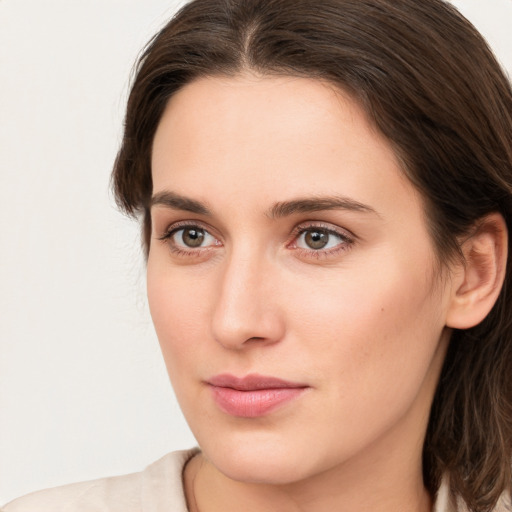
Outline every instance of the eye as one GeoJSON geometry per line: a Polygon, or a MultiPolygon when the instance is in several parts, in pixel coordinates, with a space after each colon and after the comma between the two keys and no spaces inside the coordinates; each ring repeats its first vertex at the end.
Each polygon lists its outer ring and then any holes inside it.
{"type": "Polygon", "coordinates": [[[301,248],[307,248],[317,250],[334,247],[341,237],[337,237],[330,233],[325,230],[315,229],[309,229],[311,230],[304,231],[299,237],[297,241],[297,246],[301,248]]]}
{"type": "Polygon", "coordinates": [[[353,244],[353,239],[346,234],[342,233],[330,228],[319,226],[311,226],[309,227],[303,227],[299,228],[295,240],[292,245],[293,248],[312,254],[323,255],[335,253],[335,252],[348,249],[353,244]]]}
{"type": "Polygon", "coordinates": [[[206,229],[202,226],[197,224],[185,222],[180,222],[169,226],[163,234],[158,239],[163,242],[171,253],[178,257],[183,258],[194,256],[206,256],[206,253],[211,249],[222,246],[222,243],[206,229]]]}
{"type": "Polygon", "coordinates": [[[169,238],[176,247],[182,248],[193,249],[216,245],[217,245],[217,240],[206,230],[197,226],[186,226],[172,230],[169,234],[169,238]]]}

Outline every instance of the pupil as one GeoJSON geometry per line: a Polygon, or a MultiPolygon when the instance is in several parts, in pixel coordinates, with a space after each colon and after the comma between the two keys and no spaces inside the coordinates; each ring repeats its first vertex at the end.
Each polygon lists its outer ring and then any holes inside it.
{"type": "Polygon", "coordinates": [[[311,231],[306,233],[305,237],[305,241],[308,246],[313,249],[322,249],[327,245],[328,241],[328,233],[321,231],[311,231]]]}
{"type": "Polygon", "coordinates": [[[182,237],[184,244],[190,247],[200,247],[204,239],[204,231],[192,228],[184,229],[182,237]]]}

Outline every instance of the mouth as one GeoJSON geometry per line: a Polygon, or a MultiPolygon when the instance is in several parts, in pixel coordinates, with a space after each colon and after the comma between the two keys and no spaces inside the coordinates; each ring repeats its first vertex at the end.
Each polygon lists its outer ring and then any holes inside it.
{"type": "Polygon", "coordinates": [[[206,383],[210,387],[214,401],[223,412],[232,416],[247,418],[254,418],[263,416],[270,413],[301,396],[310,386],[306,384],[287,381],[273,377],[251,374],[241,378],[226,374],[211,377],[206,383]]]}

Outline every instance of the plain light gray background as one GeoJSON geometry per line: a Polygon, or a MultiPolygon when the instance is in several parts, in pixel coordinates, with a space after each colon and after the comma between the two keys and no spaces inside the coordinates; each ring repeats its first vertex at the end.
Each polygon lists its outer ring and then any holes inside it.
{"type": "MultiPolygon", "coordinates": [[[[121,135],[122,118],[131,67],[141,47],[182,2],[167,0],[0,0],[0,237],[1,241],[0,294],[0,504],[34,489],[139,470],[168,451],[192,446],[195,442],[182,417],[171,390],[151,323],[145,297],[144,267],[138,240],[138,227],[117,212],[108,189],[109,174],[121,135]]],[[[512,71],[512,0],[457,0],[453,1],[486,36],[507,69],[512,71]]]]}

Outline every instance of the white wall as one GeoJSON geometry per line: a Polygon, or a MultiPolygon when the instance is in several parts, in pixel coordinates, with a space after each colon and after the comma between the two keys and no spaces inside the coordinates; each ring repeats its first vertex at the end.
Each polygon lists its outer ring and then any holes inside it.
{"type": "MultiPolygon", "coordinates": [[[[0,0],[0,314],[0,503],[34,489],[140,469],[169,450],[188,447],[194,444],[170,389],[148,313],[144,289],[144,268],[139,247],[137,226],[117,213],[108,191],[109,174],[120,137],[122,117],[130,69],[140,48],[174,11],[178,2],[170,0],[0,0]]],[[[512,0],[459,0],[454,3],[485,33],[508,69],[512,71],[512,0]]]]}
{"type": "Polygon", "coordinates": [[[0,235],[1,239],[0,300],[0,503],[34,489],[94,477],[137,470],[172,449],[195,444],[175,403],[152,328],[144,297],[144,268],[140,254],[137,226],[117,212],[108,191],[109,175],[120,137],[124,104],[131,67],[139,50],[174,10],[177,3],[164,0],[1,0],[0,5],[0,235]]]}

